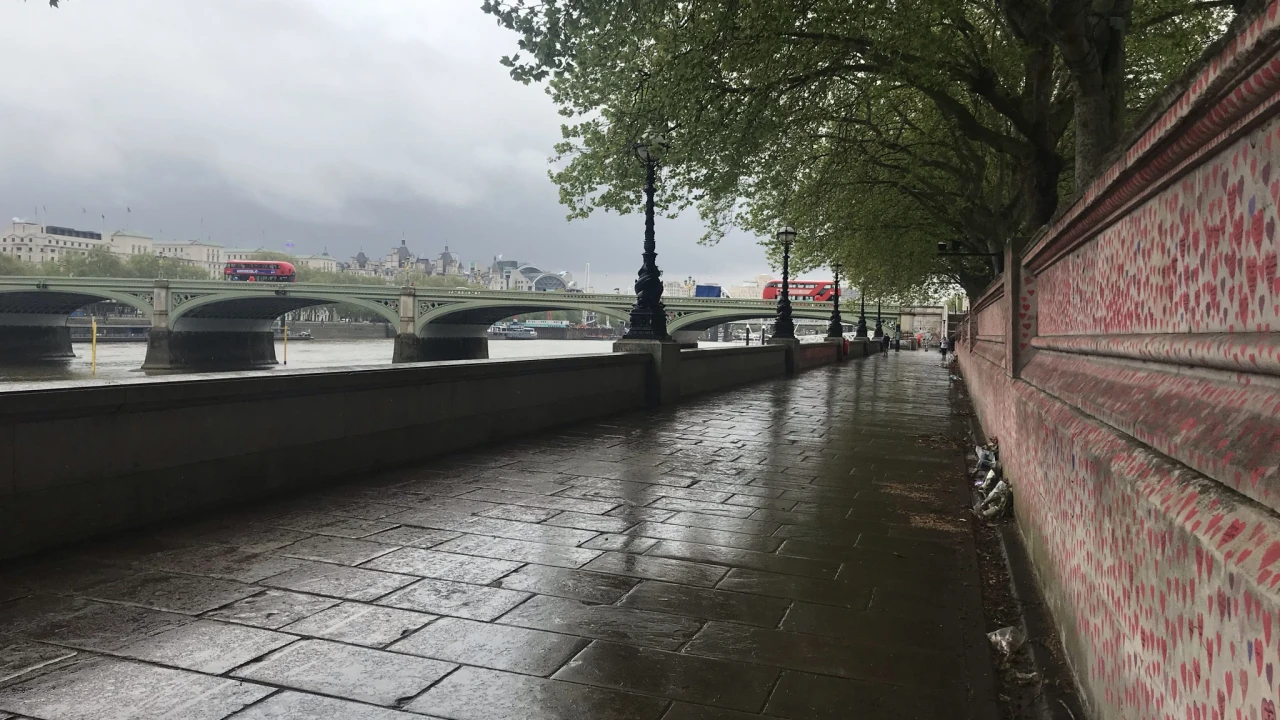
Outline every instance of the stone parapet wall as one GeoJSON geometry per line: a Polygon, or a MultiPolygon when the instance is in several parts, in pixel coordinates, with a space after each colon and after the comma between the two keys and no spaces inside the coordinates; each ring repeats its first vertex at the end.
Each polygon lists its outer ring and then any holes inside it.
{"type": "Polygon", "coordinates": [[[1189,81],[1186,91],[1152,122],[1114,166],[1040,235],[1013,267],[1016,271],[975,301],[958,347],[960,363],[985,432],[1001,440],[1003,464],[1015,487],[1017,518],[1092,715],[1099,718],[1271,719],[1280,693],[1280,531],[1280,304],[1276,228],[1280,218],[1280,67],[1275,4],[1189,81]]]}
{"type": "Polygon", "coordinates": [[[786,347],[774,345],[761,345],[726,348],[711,348],[682,350],[679,357],[680,393],[682,397],[694,395],[765,379],[781,377],[785,372],[786,347]]]}
{"type": "Polygon", "coordinates": [[[200,376],[7,393],[0,405],[0,559],[100,533],[409,463],[460,448],[490,444],[538,430],[644,406],[648,355],[613,354],[528,360],[477,361],[369,368],[352,371],[247,372],[234,375],[200,376]]]}
{"type": "Polygon", "coordinates": [[[839,358],[839,349],[835,342],[804,343],[800,344],[797,350],[797,369],[804,370],[837,362],[839,358]]]}

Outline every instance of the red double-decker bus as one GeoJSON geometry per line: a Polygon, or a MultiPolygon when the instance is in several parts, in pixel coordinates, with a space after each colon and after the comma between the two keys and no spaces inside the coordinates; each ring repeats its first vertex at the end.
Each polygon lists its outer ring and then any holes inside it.
{"type": "MultiPolygon", "coordinates": [[[[835,293],[835,284],[831,281],[796,280],[789,282],[788,291],[790,299],[794,301],[804,301],[827,302],[833,300],[835,293]]],[[[782,281],[776,280],[768,283],[764,289],[763,300],[776,300],[781,293],[782,281]]]]}
{"type": "Polygon", "coordinates": [[[263,282],[296,282],[296,269],[290,262],[271,260],[238,260],[226,262],[224,269],[224,279],[230,281],[263,282]]]}

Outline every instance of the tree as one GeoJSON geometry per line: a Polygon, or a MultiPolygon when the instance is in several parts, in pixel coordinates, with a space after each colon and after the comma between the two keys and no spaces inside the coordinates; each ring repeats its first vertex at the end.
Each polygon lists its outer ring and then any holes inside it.
{"type": "Polygon", "coordinates": [[[9,255],[0,254],[0,276],[20,276],[32,274],[32,270],[36,267],[34,264],[24,262],[17,258],[9,255]]]}
{"type": "Polygon", "coordinates": [[[209,279],[209,273],[203,269],[177,259],[148,254],[129,256],[124,269],[128,277],[162,279],[190,279],[205,280],[209,279]]]}
{"type": "Polygon", "coordinates": [[[91,249],[84,255],[71,255],[65,257],[55,265],[50,266],[50,270],[57,270],[51,274],[67,275],[77,277],[92,277],[113,278],[132,277],[121,257],[113,253],[107,247],[99,246],[91,249]]]}
{"type": "Polygon", "coordinates": [[[695,205],[711,226],[710,241],[732,224],[766,234],[784,218],[798,226],[814,258],[855,260],[866,282],[889,286],[934,275],[940,270],[972,291],[995,273],[995,264],[956,259],[940,263],[931,250],[939,239],[978,252],[999,252],[1009,240],[1017,245],[1053,216],[1061,196],[1095,175],[1126,121],[1220,33],[1233,6],[1227,2],[1186,3],[1182,0],[1000,0],[991,4],[934,0],[831,0],[692,3],[673,0],[487,0],[482,8],[520,36],[521,53],[503,60],[518,81],[548,83],[548,91],[569,120],[556,156],[561,165],[552,175],[573,218],[602,207],[625,213],[639,207],[640,168],[626,152],[649,127],[657,127],[675,141],[665,162],[661,208],[672,213],[695,205]],[[836,201],[865,206],[859,209],[819,208],[836,201]],[[1131,82],[1130,68],[1142,68],[1143,78],[1131,82]]]}

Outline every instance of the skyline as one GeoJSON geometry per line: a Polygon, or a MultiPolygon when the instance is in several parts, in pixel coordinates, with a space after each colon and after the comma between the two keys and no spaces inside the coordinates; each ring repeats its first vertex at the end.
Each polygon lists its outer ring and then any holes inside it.
{"type": "MultiPolygon", "coordinates": [[[[0,79],[0,130],[13,140],[0,149],[0,192],[18,217],[37,207],[41,224],[136,232],[167,240],[204,240],[232,247],[293,243],[293,253],[347,256],[407,241],[435,253],[446,244],[478,262],[502,254],[572,271],[631,278],[639,266],[644,221],[635,213],[568,222],[546,171],[561,119],[542,88],[513,82],[497,59],[516,50],[516,36],[499,28],[470,0],[371,0],[356,7],[341,0],[234,0],[203,7],[152,0],[116,0],[106,3],[73,3],[55,11],[40,3],[0,4],[0,22],[12,29],[10,56],[41,58],[0,79]],[[59,53],[46,52],[49,37],[58,37],[59,53]]],[[[695,243],[704,230],[696,216],[657,220],[659,264],[668,278],[691,276],[728,285],[772,271],[757,240],[739,232],[710,248],[695,243]]]]}

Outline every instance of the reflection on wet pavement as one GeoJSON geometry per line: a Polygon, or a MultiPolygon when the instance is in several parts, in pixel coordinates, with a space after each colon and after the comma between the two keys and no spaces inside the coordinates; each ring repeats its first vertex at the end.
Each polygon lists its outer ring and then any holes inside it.
{"type": "Polygon", "coordinates": [[[936,437],[962,438],[945,371],[923,353],[900,353],[811,371],[793,380],[759,384],[658,411],[621,416],[268,503],[85,544],[59,554],[0,565],[0,716],[55,720],[209,719],[262,720],[444,718],[450,720],[715,720],[855,718],[997,718],[958,452],[936,437]]]}

